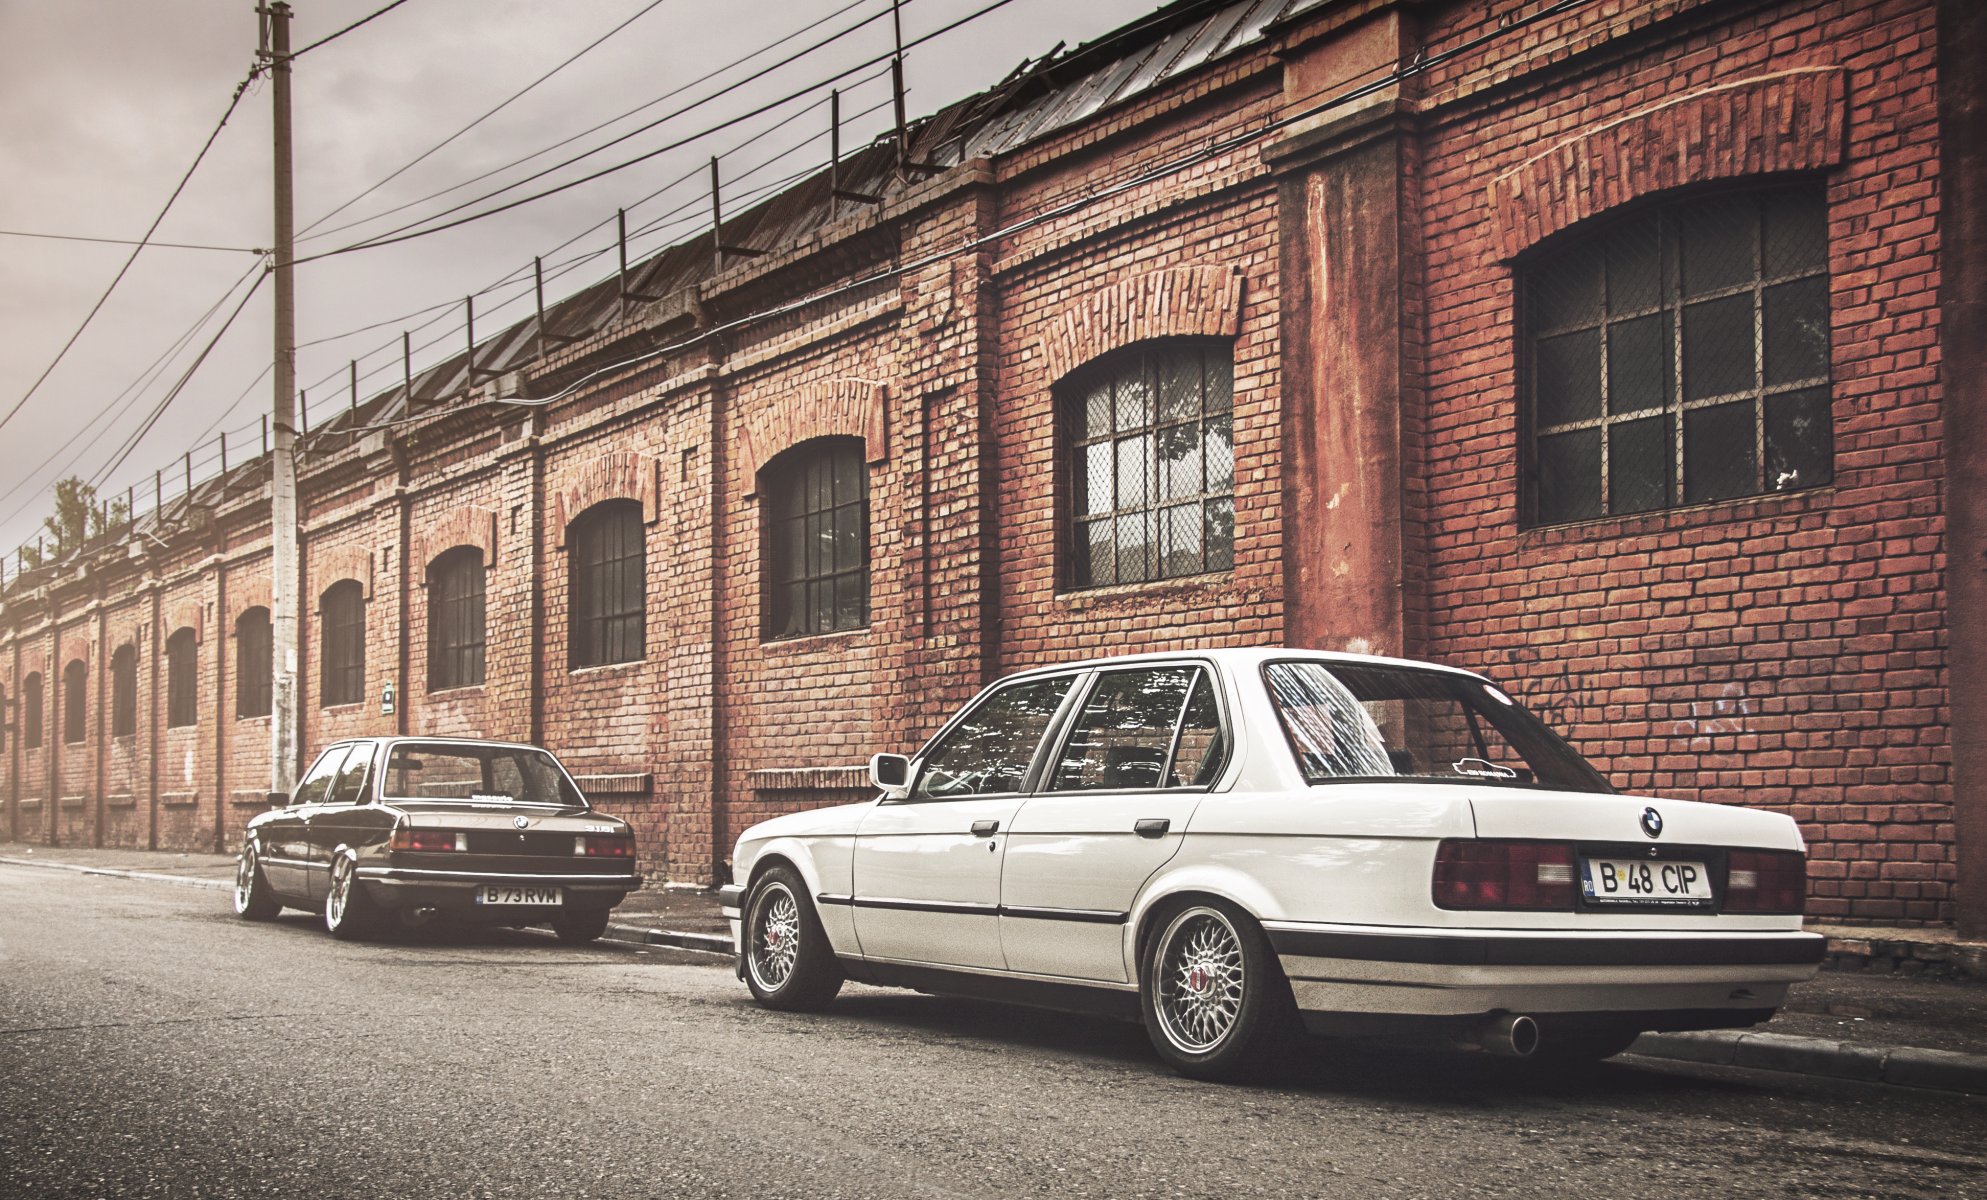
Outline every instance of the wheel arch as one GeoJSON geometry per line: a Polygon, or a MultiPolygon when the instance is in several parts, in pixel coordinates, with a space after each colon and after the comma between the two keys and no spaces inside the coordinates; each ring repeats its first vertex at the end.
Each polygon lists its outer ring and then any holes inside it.
{"type": "Polygon", "coordinates": [[[1234,906],[1260,925],[1265,913],[1278,910],[1268,890],[1247,874],[1201,864],[1162,875],[1147,886],[1128,917],[1128,978],[1135,984],[1140,983],[1146,952],[1163,919],[1181,907],[1202,900],[1219,900],[1234,906]]]}

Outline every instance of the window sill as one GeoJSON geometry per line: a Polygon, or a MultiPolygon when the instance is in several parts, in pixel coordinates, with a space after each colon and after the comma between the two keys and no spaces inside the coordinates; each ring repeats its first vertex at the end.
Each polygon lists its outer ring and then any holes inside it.
{"type": "Polygon", "coordinates": [[[443,688],[430,688],[426,694],[430,699],[471,699],[480,697],[488,684],[480,683],[443,688]]]}
{"type": "Polygon", "coordinates": [[[339,714],[362,710],[366,702],[362,700],[347,702],[342,702],[335,704],[321,704],[319,712],[327,714],[339,714]]]}
{"type": "Polygon", "coordinates": [[[578,678],[625,673],[648,665],[648,661],[645,657],[640,659],[611,663],[607,663],[573,667],[568,668],[568,676],[578,678]]]}
{"type": "Polygon", "coordinates": [[[1834,504],[1835,488],[1832,484],[1792,492],[1764,494],[1622,516],[1606,516],[1573,523],[1529,527],[1519,531],[1520,541],[1528,545],[1544,546],[1626,538],[1742,521],[1772,519],[1825,510],[1834,504]]]}
{"type": "Polygon", "coordinates": [[[188,809],[196,807],[198,802],[198,794],[194,792],[187,792],[175,793],[169,792],[160,794],[160,807],[174,809],[188,809]]]}
{"type": "Polygon", "coordinates": [[[1129,600],[1149,600],[1177,595],[1188,596],[1224,595],[1231,590],[1234,579],[1233,571],[1174,577],[1131,584],[1121,584],[1092,588],[1059,591],[1055,597],[1056,603],[1072,610],[1079,611],[1129,600]]]}
{"type": "Polygon", "coordinates": [[[30,798],[22,798],[17,801],[17,807],[23,809],[39,809],[43,803],[43,799],[38,797],[32,797],[30,798]]]}
{"type": "Polygon", "coordinates": [[[258,715],[243,716],[239,715],[235,718],[237,724],[251,722],[267,722],[271,720],[270,714],[260,714],[258,715]]]}
{"type": "Polygon", "coordinates": [[[762,640],[760,644],[762,651],[771,654],[791,653],[803,654],[835,647],[847,641],[867,635],[872,629],[872,625],[866,624],[855,628],[830,632],[762,640]]]}
{"type": "Polygon", "coordinates": [[[137,805],[137,799],[134,794],[124,793],[122,794],[114,794],[106,798],[105,805],[106,809],[135,809],[137,805]]]}
{"type": "Polygon", "coordinates": [[[58,804],[61,808],[67,810],[73,810],[85,808],[88,804],[88,797],[80,795],[60,797],[58,804]]]}
{"type": "Polygon", "coordinates": [[[193,731],[197,731],[199,727],[198,722],[182,724],[174,725],[169,723],[166,727],[166,731],[169,735],[182,732],[193,731]]]}

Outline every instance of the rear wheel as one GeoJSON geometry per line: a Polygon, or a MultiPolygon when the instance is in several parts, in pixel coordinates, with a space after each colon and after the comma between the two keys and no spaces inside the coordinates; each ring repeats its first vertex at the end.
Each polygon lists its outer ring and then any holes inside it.
{"type": "Polygon", "coordinates": [[[245,845],[239,859],[237,875],[233,894],[234,910],[243,920],[265,921],[273,918],[282,908],[263,876],[255,843],[251,841],[245,845]]]}
{"type": "Polygon", "coordinates": [[[797,872],[780,865],[767,871],[756,883],[744,907],[744,976],[756,1000],[767,1007],[787,1011],[813,1011],[824,1007],[837,995],[844,978],[797,872]]]}
{"type": "Polygon", "coordinates": [[[325,915],[326,927],[332,935],[342,940],[356,940],[368,936],[376,926],[379,914],[376,907],[358,884],[355,860],[349,855],[339,855],[333,859],[325,915]]]}
{"type": "Polygon", "coordinates": [[[1149,1037],[1161,1057],[1178,1072],[1193,1078],[1221,1081],[1243,1079],[1262,1071],[1295,1037],[1297,1023],[1293,998],[1274,954],[1258,924],[1234,906],[1211,899],[1182,908],[1166,918],[1148,947],[1141,973],[1141,1010],[1149,1037]]]}
{"type": "Polygon", "coordinates": [[[610,921],[610,910],[599,909],[564,912],[552,919],[551,925],[559,941],[564,944],[583,944],[599,939],[604,933],[610,921]]]}

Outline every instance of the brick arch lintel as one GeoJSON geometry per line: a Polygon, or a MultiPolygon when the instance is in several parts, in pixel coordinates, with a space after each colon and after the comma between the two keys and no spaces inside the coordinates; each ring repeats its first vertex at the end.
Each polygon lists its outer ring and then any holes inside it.
{"type": "Polygon", "coordinates": [[[195,644],[204,642],[204,612],[202,604],[196,599],[178,601],[167,610],[161,644],[181,628],[193,629],[195,644]]]}
{"type": "Polygon", "coordinates": [[[60,658],[65,670],[69,663],[79,660],[88,663],[91,659],[92,639],[85,634],[74,634],[61,639],[60,658]]]}
{"type": "Polygon", "coordinates": [[[259,574],[229,577],[227,588],[230,629],[250,609],[258,607],[271,609],[273,584],[269,574],[259,574]]]}
{"type": "Polygon", "coordinates": [[[461,546],[475,546],[481,550],[486,569],[495,566],[497,545],[497,515],[494,510],[472,505],[462,505],[440,518],[413,538],[413,551],[409,565],[414,571],[414,581],[425,587],[427,567],[445,551],[461,546]]]}
{"type": "Polygon", "coordinates": [[[631,451],[614,451],[563,467],[554,473],[546,492],[555,547],[564,549],[570,524],[589,509],[602,502],[618,499],[632,500],[641,505],[644,524],[654,524],[661,518],[660,460],[654,456],[631,451]]]}
{"type": "Polygon", "coordinates": [[[1487,187],[1493,228],[1500,256],[1507,260],[1564,228],[1641,197],[1689,184],[1750,176],[1824,169],[1842,163],[1846,152],[1846,69],[1830,66],[1793,69],[1706,88],[1634,112],[1561,141],[1493,180],[1487,187]]]}
{"type": "Polygon", "coordinates": [[[313,612],[321,610],[323,594],[339,582],[350,580],[360,583],[362,596],[366,600],[372,599],[374,588],[374,556],[369,548],[357,545],[343,545],[312,553],[310,560],[311,573],[310,604],[313,612]]]}
{"type": "Polygon", "coordinates": [[[1243,278],[1239,266],[1197,266],[1150,272],[1092,293],[1053,318],[1041,339],[1040,352],[1047,381],[1055,383],[1083,364],[1115,349],[1156,337],[1181,336],[1235,337],[1239,335],[1243,278]]]}
{"type": "Polygon", "coordinates": [[[736,442],[740,493],[748,499],[757,494],[758,473],[777,455],[801,443],[827,436],[850,436],[863,438],[865,462],[878,463],[887,460],[887,385],[881,382],[845,377],[796,388],[741,423],[736,442]]]}

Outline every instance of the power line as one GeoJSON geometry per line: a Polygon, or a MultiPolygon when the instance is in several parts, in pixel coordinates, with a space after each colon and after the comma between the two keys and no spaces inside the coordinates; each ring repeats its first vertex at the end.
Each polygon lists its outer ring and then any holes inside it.
{"type": "Polygon", "coordinates": [[[12,230],[0,230],[0,236],[133,246],[241,253],[260,255],[265,252],[258,248],[126,239],[12,230]]]}
{"type": "Polygon", "coordinates": [[[405,4],[408,0],[392,0],[392,2],[350,24],[291,53],[288,57],[293,60],[341,37],[357,29],[405,4]]]}
{"type": "MultiPolygon", "coordinates": [[[[770,43],[664,93],[660,96],[531,153],[499,165],[461,182],[357,220],[312,234],[312,238],[321,238],[352,229],[440,198],[533,160],[655,106],[760,56],[858,7],[868,0],[853,0],[842,7],[770,43]]],[[[796,56],[803,56],[881,17],[881,13],[828,38],[796,56]]],[[[793,61],[791,57],[775,67],[793,61]]]]}
{"type": "Polygon", "coordinates": [[[125,262],[77,328],[69,337],[55,357],[23,395],[0,418],[0,429],[4,427],[39,389],[81,337],[134,263],[177,200],[232,115],[249,86],[259,73],[261,68],[254,68],[236,87],[225,110],[167,200],[125,262]]]}
{"type": "Polygon", "coordinates": [[[648,4],[499,103],[365,189],[306,225],[299,235],[304,235],[388,184],[514,103],[668,0],[651,0],[648,4]]]}

